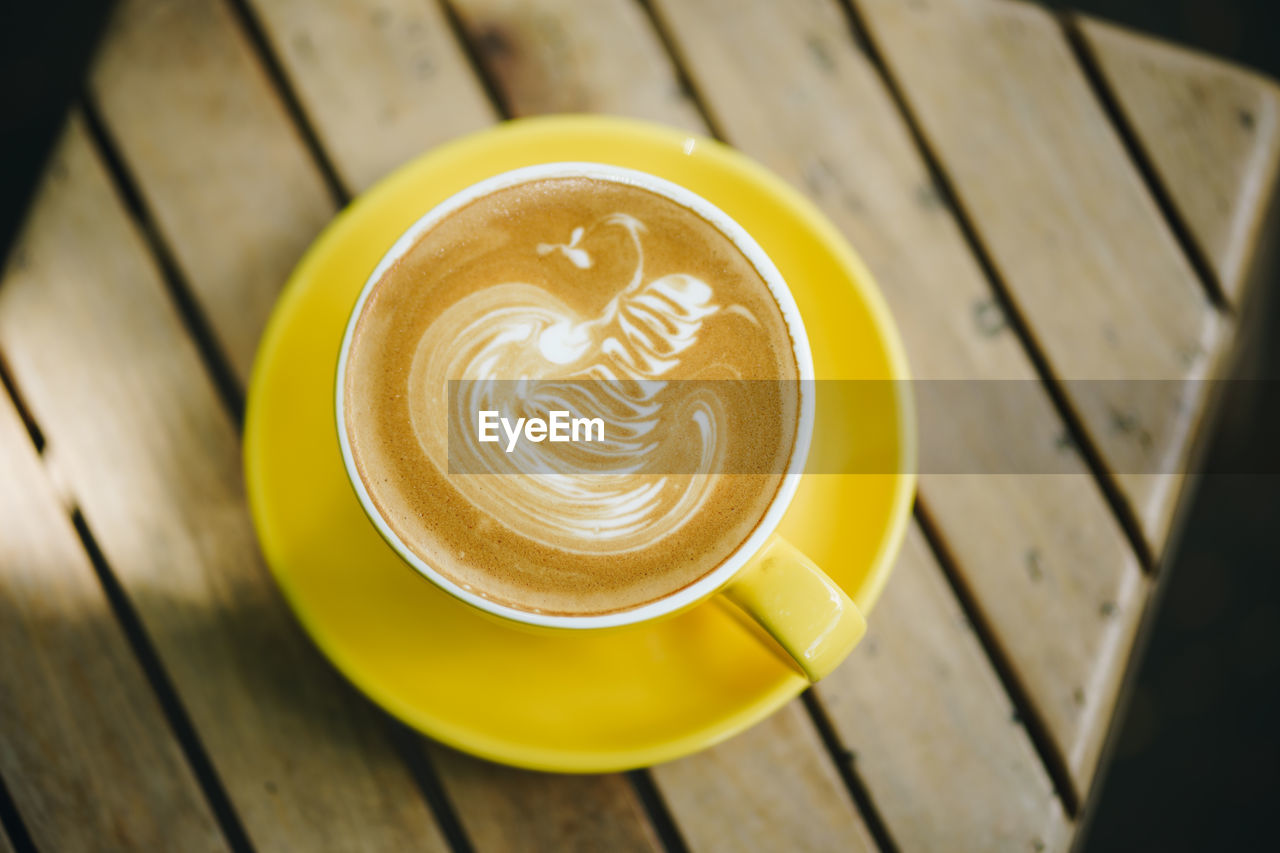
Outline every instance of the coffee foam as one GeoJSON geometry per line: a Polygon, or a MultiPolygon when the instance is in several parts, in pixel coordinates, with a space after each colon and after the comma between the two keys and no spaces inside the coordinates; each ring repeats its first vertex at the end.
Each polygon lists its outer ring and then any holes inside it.
{"type": "MultiPolygon", "coordinates": [[[[356,324],[346,371],[345,420],[355,466],[375,506],[406,547],[464,589],[518,609],[561,614],[604,613],[638,606],[686,587],[718,566],[755,528],[776,494],[794,433],[797,401],[780,395],[772,418],[714,397],[663,399],[664,382],[680,378],[797,379],[797,369],[786,324],[762,277],[727,236],[686,207],[649,190],[593,177],[546,178],[496,191],[464,206],[429,228],[375,285],[356,324]],[[512,383],[467,382],[472,395],[450,401],[447,382],[458,380],[599,380],[600,399],[577,399],[579,411],[608,410],[615,433],[607,447],[564,448],[573,458],[563,474],[449,474],[448,421],[451,402],[473,418],[478,409],[507,407],[512,401],[483,399],[486,388],[509,388],[512,383]],[[697,470],[714,471],[728,458],[760,461],[759,474],[656,475],[645,471],[676,470],[663,455],[697,455],[697,470]],[[619,473],[618,459],[635,458],[632,473],[619,473]]],[[[518,456],[505,462],[522,471],[518,456]]]]}

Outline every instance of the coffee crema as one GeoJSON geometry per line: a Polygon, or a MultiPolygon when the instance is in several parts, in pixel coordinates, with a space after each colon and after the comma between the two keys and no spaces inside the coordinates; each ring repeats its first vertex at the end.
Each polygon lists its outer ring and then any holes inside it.
{"type": "Polygon", "coordinates": [[[554,615],[595,615],[631,609],[686,588],[722,564],[757,527],[778,491],[795,438],[798,415],[798,370],[788,326],[765,280],[733,241],[696,212],[650,189],[592,176],[537,178],[469,201],[434,224],[376,281],[356,322],[346,363],[343,418],[356,471],[378,512],[407,548],[457,586],[511,608],[554,615]],[[450,447],[450,414],[474,425],[479,410],[513,404],[490,396],[523,378],[551,388],[557,380],[575,383],[575,409],[607,414],[606,442],[583,449],[562,444],[567,474],[523,473],[518,455],[500,458],[504,467],[449,467],[468,448],[450,447]],[[680,395],[669,389],[718,380],[771,380],[772,394],[680,395]]]}

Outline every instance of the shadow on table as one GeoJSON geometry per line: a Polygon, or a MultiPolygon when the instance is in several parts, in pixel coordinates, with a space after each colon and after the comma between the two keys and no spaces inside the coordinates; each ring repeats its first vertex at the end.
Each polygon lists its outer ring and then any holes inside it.
{"type": "MultiPolygon", "coordinates": [[[[1136,684],[1117,738],[1115,754],[1081,848],[1090,851],[1251,850],[1274,846],[1273,804],[1280,791],[1280,550],[1280,475],[1214,475],[1200,481],[1186,517],[1183,536],[1164,569],[1168,574],[1146,653],[1138,664],[1136,684]]],[[[1240,317],[1248,338],[1240,374],[1270,382],[1242,383],[1226,398],[1204,468],[1224,471],[1275,470],[1280,446],[1280,323],[1280,271],[1273,262],[1270,279],[1256,282],[1265,297],[1240,317]]],[[[1280,3],[1268,0],[1073,0],[1065,4],[1239,61],[1280,78],[1280,3]]]]}

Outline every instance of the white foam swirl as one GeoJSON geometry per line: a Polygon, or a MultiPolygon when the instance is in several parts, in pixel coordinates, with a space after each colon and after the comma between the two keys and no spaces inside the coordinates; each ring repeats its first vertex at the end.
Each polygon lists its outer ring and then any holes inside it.
{"type": "Polygon", "coordinates": [[[474,429],[454,429],[454,458],[468,474],[450,480],[476,507],[525,536],[560,549],[621,552],[647,546],[682,527],[704,503],[715,482],[716,474],[668,475],[649,473],[659,452],[675,448],[686,457],[679,470],[713,472],[724,452],[723,411],[711,393],[696,393],[668,401],[663,393],[683,354],[696,345],[706,320],[722,310],[752,316],[742,306],[718,306],[711,286],[696,276],[680,273],[644,280],[643,223],[628,214],[615,213],[588,227],[575,228],[567,243],[540,243],[535,250],[541,256],[562,256],[575,270],[590,270],[594,261],[587,247],[597,228],[624,228],[636,255],[633,273],[597,317],[583,317],[544,288],[517,282],[494,285],[464,297],[441,313],[420,339],[410,373],[410,410],[422,449],[442,473],[449,469],[448,420],[474,427],[479,410],[496,410],[510,416],[544,416],[561,409],[576,417],[603,417],[607,425],[604,442],[557,444],[521,442],[508,454],[479,446],[474,429]],[[466,379],[450,402],[447,382],[466,379]],[[475,476],[471,473],[508,474],[500,477],[475,476]]]}

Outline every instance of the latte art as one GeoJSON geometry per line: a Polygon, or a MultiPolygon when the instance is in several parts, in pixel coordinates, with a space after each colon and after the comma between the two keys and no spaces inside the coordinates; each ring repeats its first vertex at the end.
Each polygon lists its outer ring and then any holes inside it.
{"type": "Polygon", "coordinates": [[[512,411],[527,419],[562,404],[573,417],[610,423],[611,435],[590,448],[568,448],[554,460],[556,473],[531,473],[547,466],[547,449],[513,441],[504,455],[481,453],[478,433],[453,430],[455,469],[472,474],[507,474],[509,478],[455,477],[454,485],[471,503],[516,532],[544,544],[579,553],[622,553],[651,545],[674,533],[700,510],[714,488],[716,454],[723,451],[724,413],[713,399],[666,401],[664,379],[679,368],[683,353],[696,345],[704,323],[725,309],[757,322],[743,306],[717,304],[711,284],[682,272],[646,280],[644,268],[643,222],[629,214],[615,212],[593,224],[575,227],[567,243],[537,245],[538,256],[559,252],[566,284],[573,271],[593,269],[592,238],[600,229],[620,229],[627,236],[634,269],[597,316],[583,317],[543,287],[507,281],[470,294],[446,309],[419,339],[409,377],[410,411],[417,439],[438,471],[449,469],[448,416],[465,420],[477,411],[512,411]],[[708,472],[702,477],[646,476],[666,449],[697,456],[693,470],[708,472]],[[462,392],[449,399],[449,379],[464,380],[462,392]],[[534,393],[522,393],[525,387],[509,379],[530,380],[534,393]]]}
{"type": "Polygon", "coordinates": [[[346,428],[357,470],[379,512],[407,547],[460,586],[511,606],[544,612],[599,613],[636,606],[686,586],[715,568],[753,531],[776,493],[795,434],[798,402],[781,391],[795,383],[779,382],[762,418],[758,393],[745,401],[706,392],[709,385],[675,380],[795,380],[797,369],[786,324],[766,282],[732,241],[694,211],[650,190],[601,179],[575,177],[538,180],[494,191],[432,225],[375,286],[356,324],[346,372],[346,428]],[[607,425],[598,441],[482,443],[475,427],[480,412],[498,413],[510,423],[544,418],[552,411],[607,425]],[[450,420],[472,428],[450,430],[450,420]]]}

